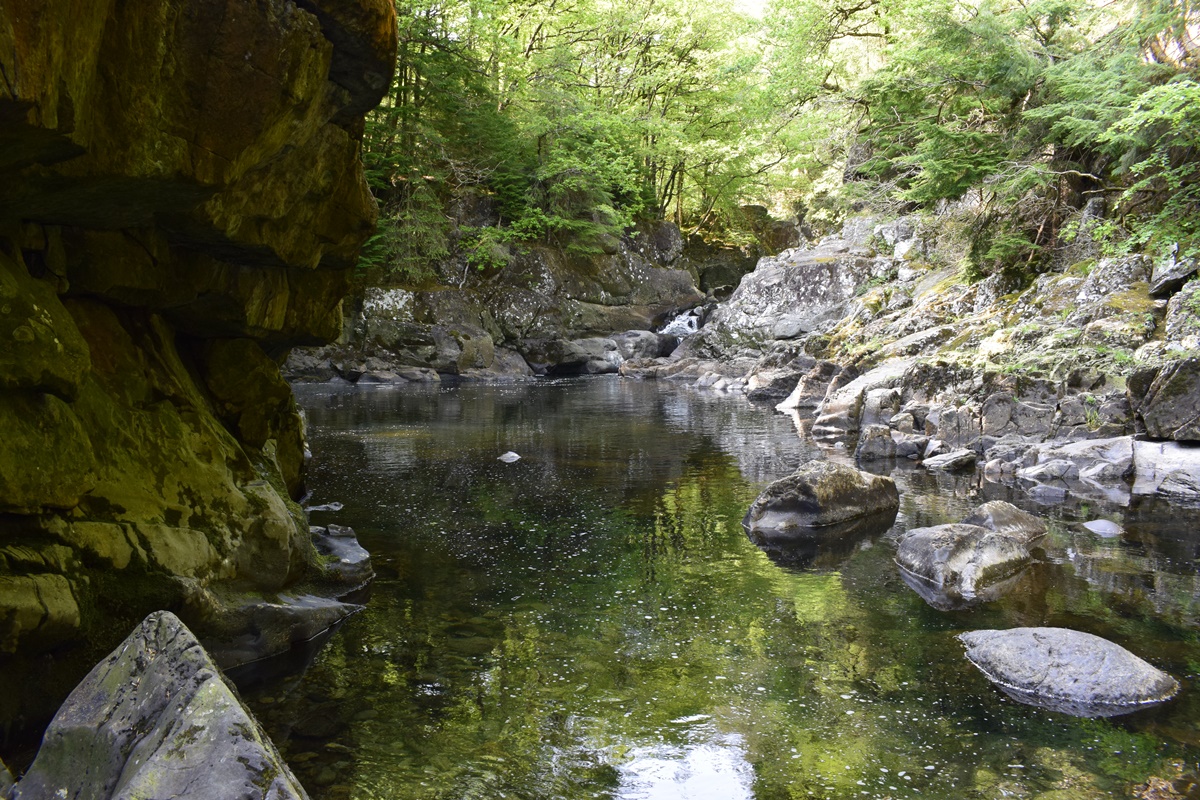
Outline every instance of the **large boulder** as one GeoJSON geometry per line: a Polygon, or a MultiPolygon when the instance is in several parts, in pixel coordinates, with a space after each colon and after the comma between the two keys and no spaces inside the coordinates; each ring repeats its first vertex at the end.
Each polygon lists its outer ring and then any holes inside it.
{"type": "Polygon", "coordinates": [[[1170,442],[1135,441],[1134,449],[1135,479],[1132,492],[1135,496],[1157,495],[1192,502],[1200,501],[1200,447],[1170,442]]]}
{"type": "Polygon", "coordinates": [[[980,630],[967,632],[958,637],[966,646],[966,656],[986,677],[1019,702],[1078,716],[1103,717],[1124,714],[1166,701],[1175,695],[1180,685],[1176,680],[1119,645],[1094,635],[1063,628],[1018,628],[1009,630],[980,630]]]}
{"type": "Polygon", "coordinates": [[[802,536],[807,530],[879,515],[895,515],[899,507],[899,496],[894,482],[889,478],[871,474],[829,461],[815,460],[803,465],[792,474],[769,485],[752,504],[743,521],[744,527],[751,532],[773,531],[784,536],[794,532],[802,536]]]}
{"type": "Polygon", "coordinates": [[[945,610],[964,608],[997,598],[1005,587],[1004,582],[1017,574],[1031,562],[1031,556],[1022,538],[971,524],[955,523],[909,530],[899,541],[896,562],[909,583],[934,607],[945,610]]]}
{"type": "Polygon", "coordinates": [[[14,800],[40,800],[53,797],[106,798],[183,797],[194,798],[304,798],[308,797],[270,740],[190,631],[170,612],[155,612],[145,619],[123,643],[89,673],[64,702],[45,735],[34,762],[16,787],[14,800]]]}
{"type": "Polygon", "coordinates": [[[1200,440],[1200,358],[1192,358],[1173,363],[1163,368],[1150,386],[1146,397],[1139,407],[1138,412],[1148,435],[1153,438],[1195,442],[1200,440]]]}

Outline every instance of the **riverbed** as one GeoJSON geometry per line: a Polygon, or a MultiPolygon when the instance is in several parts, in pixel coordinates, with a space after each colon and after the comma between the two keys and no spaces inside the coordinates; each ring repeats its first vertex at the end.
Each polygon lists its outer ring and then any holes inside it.
{"type": "Polygon", "coordinates": [[[1200,753],[1200,568],[1196,510],[1155,503],[1128,509],[1085,501],[1041,507],[1014,489],[969,476],[931,475],[916,465],[883,462],[868,468],[893,476],[901,489],[901,513],[888,533],[820,551],[762,551],[742,532],[741,518],[762,487],[809,459],[846,457],[804,437],[793,419],[742,398],[613,377],[502,385],[375,387],[298,386],[313,449],[310,504],[342,503],[341,510],[312,512],[312,523],[351,525],[372,555],[378,575],[368,607],[343,625],[304,673],[242,690],[313,798],[621,798],[625,800],[796,798],[1128,797],[1139,783],[1196,769],[1200,753]],[[1066,626],[1111,638],[1182,681],[1180,697],[1161,707],[1118,718],[1088,720],[1021,705],[997,690],[964,659],[957,632],[1024,625],[1066,626]],[[937,611],[903,583],[893,561],[895,537],[911,527],[957,521],[978,503],[1005,499],[1044,517],[1052,528],[1035,564],[1003,599],[966,611],[937,611]],[[1102,537],[1079,526],[1095,518],[1116,522],[1123,531],[1102,537]]]}

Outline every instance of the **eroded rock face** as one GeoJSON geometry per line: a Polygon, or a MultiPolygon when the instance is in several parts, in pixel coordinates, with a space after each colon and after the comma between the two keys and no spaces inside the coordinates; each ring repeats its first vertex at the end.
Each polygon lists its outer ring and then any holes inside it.
{"type": "MultiPolygon", "coordinates": [[[[545,246],[532,246],[515,252],[504,251],[494,274],[466,269],[435,291],[368,288],[359,308],[349,313],[347,335],[340,343],[308,355],[345,379],[355,380],[354,366],[375,359],[379,366],[373,370],[397,373],[407,367],[430,369],[443,375],[488,380],[528,376],[533,373],[603,374],[616,372],[623,361],[666,355],[679,340],[650,331],[672,313],[699,305],[704,299],[688,272],[677,268],[678,250],[670,245],[679,230],[667,222],[614,242],[614,253],[587,257],[570,256],[545,246]],[[527,363],[512,360],[514,351],[527,363]]],[[[302,379],[325,377],[328,373],[297,362],[288,375],[302,379]]]]}
{"type": "Polygon", "coordinates": [[[14,800],[39,800],[52,797],[122,798],[150,797],[271,798],[308,798],[270,740],[233,691],[193,634],[170,612],[156,612],[145,619],[115,651],[93,669],[65,701],[47,731],[37,757],[15,789],[14,800]]]}
{"type": "Polygon", "coordinates": [[[1173,363],[1165,367],[1153,381],[1144,400],[1139,409],[1139,414],[1145,425],[1147,432],[1152,438],[1194,442],[1200,441],[1200,359],[1192,358],[1173,363]]]}
{"type": "Polygon", "coordinates": [[[832,462],[816,460],[801,466],[796,472],[769,485],[755,501],[747,513],[742,525],[749,531],[761,533],[773,531],[785,535],[793,531],[800,534],[809,529],[849,522],[856,519],[890,514],[893,518],[899,506],[899,496],[895,484],[890,478],[874,475],[832,462]]]}
{"type": "Polygon", "coordinates": [[[983,630],[967,632],[957,637],[967,646],[966,656],[986,677],[1019,702],[1078,716],[1101,717],[1120,715],[1169,700],[1180,688],[1176,680],[1115,643],[1087,633],[1061,628],[1017,628],[1009,630],[983,630]]]}
{"type": "MultiPolygon", "coordinates": [[[[0,11],[0,294],[0,610],[0,652],[28,653],[82,640],[110,648],[115,635],[155,608],[174,607],[199,631],[223,608],[227,585],[249,594],[292,591],[324,574],[303,513],[293,501],[303,491],[303,425],[276,362],[293,345],[325,343],[338,337],[349,272],[376,214],[358,159],[362,114],[379,100],[389,82],[395,56],[395,11],[388,0],[233,3],[226,0],[152,0],[132,5],[103,0],[84,9],[65,0],[12,0],[0,11]]],[[[43,723],[62,694],[18,690],[39,675],[10,673],[14,660],[0,664],[0,681],[13,688],[0,699],[0,719],[43,723]]]]}

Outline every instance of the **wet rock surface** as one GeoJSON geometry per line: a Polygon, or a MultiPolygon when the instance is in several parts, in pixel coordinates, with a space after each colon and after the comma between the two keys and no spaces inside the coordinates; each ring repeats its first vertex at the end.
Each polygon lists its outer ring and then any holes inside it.
{"type": "Polygon", "coordinates": [[[15,789],[14,799],[26,800],[54,797],[123,798],[143,797],[270,798],[308,798],[269,739],[190,631],[170,612],[156,612],[145,619],[113,653],[94,668],[65,701],[47,731],[36,758],[15,789]]]}
{"type": "Polygon", "coordinates": [[[998,598],[1005,588],[1003,582],[1017,574],[1032,561],[1031,556],[1022,538],[972,524],[954,523],[910,530],[900,539],[897,549],[896,561],[910,586],[916,587],[910,577],[923,584],[917,591],[931,605],[942,610],[956,610],[998,598]]]}
{"type": "Polygon", "coordinates": [[[1019,702],[1078,716],[1101,717],[1128,713],[1168,700],[1176,694],[1180,685],[1175,679],[1115,643],[1087,633],[1061,628],[1016,628],[1009,630],[979,630],[962,634],[958,637],[966,646],[966,656],[986,677],[1019,702]]]}
{"type": "Polygon", "coordinates": [[[810,461],[792,474],[773,483],[764,490],[751,506],[742,524],[745,528],[760,535],[772,535],[763,532],[771,531],[778,535],[785,535],[793,531],[803,535],[804,530],[848,522],[860,518],[891,514],[893,518],[899,506],[899,496],[894,482],[889,478],[871,474],[828,461],[810,461]]]}

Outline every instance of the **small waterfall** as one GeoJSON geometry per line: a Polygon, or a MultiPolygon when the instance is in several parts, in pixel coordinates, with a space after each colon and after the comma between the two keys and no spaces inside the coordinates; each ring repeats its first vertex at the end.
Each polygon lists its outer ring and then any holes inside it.
{"type": "Polygon", "coordinates": [[[693,308],[680,313],[664,324],[657,332],[661,334],[676,336],[682,338],[689,336],[697,332],[703,321],[701,308],[693,308]]]}

